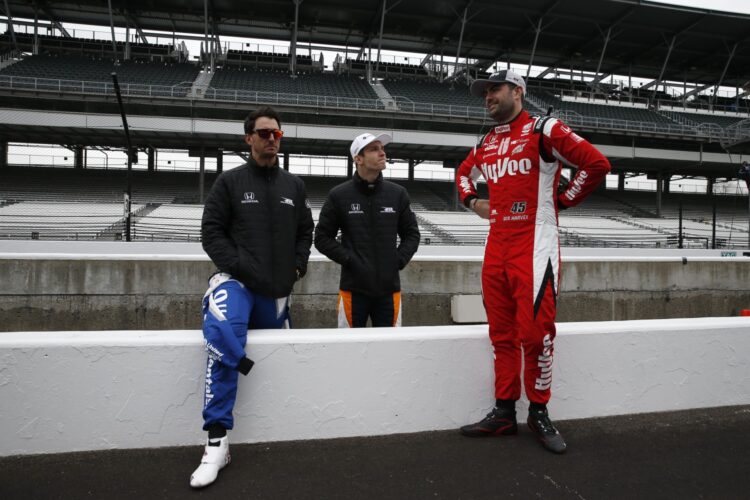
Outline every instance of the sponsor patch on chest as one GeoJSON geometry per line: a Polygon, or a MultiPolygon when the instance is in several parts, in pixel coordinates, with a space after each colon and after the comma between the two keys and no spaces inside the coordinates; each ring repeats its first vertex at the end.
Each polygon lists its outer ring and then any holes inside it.
{"type": "Polygon", "coordinates": [[[505,157],[493,163],[482,163],[481,170],[487,182],[498,182],[498,180],[506,176],[527,175],[531,172],[532,164],[530,158],[522,158],[518,160],[512,159],[505,157]]]}
{"type": "Polygon", "coordinates": [[[361,205],[358,203],[352,203],[350,206],[349,212],[347,213],[352,214],[362,214],[364,213],[361,208],[361,205]]]}
{"type": "Polygon", "coordinates": [[[257,203],[259,203],[254,192],[247,192],[243,193],[243,198],[241,201],[242,204],[257,203]]]}

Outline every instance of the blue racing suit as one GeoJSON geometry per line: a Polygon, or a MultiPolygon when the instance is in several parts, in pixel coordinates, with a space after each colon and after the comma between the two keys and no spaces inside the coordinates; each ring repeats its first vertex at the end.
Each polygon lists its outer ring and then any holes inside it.
{"type": "Polygon", "coordinates": [[[276,299],[250,291],[241,283],[226,273],[216,273],[209,280],[209,287],[203,299],[203,332],[206,350],[208,354],[206,373],[203,418],[205,431],[212,424],[217,423],[226,429],[233,429],[233,409],[237,392],[238,372],[247,375],[254,363],[247,357],[244,350],[247,338],[248,328],[257,329],[290,328],[289,306],[289,297],[284,297],[276,299]]]}

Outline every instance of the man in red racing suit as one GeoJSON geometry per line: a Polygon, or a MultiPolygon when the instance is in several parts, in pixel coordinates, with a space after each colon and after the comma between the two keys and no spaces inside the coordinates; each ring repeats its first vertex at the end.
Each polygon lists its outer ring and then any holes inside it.
{"type": "Polygon", "coordinates": [[[482,271],[482,291],[489,324],[489,334],[494,350],[495,388],[496,406],[481,422],[460,428],[463,434],[471,437],[516,434],[517,430],[515,403],[521,396],[521,366],[524,361],[523,377],[526,394],[530,402],[528,424],[546,449],[561,454],[567,448],[564,440],[549,418],[546,405],[550,398],[551,375],[554,349],[556,304],[561,268],[558,232],[558,210],[577,205],[596,188],[610,170],[609,162],[597,149],[557,119],[535,117],[523,110],[525,80],[508,69],[491,75],[488,80],[476,80],[471,87],[472,94],[484,97],[489,113],[498,124],[470,152],[458,169],[456,181],[461,200],[465,205],[491,222],[482,271]],[[574,167],[578,171],[563,192],[557,193],[562,166],[574,167]],[[486,179],[490,200],[479,199],[474,184],[480,175],[486,179]]]}

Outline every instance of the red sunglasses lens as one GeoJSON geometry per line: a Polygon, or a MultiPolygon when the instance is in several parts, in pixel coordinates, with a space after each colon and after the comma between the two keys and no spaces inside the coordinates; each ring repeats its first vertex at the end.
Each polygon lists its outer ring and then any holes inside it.
{"type": "Polygon", "coordinates": [[[283,135],[283,131],[276,129],[258,129],[255,131],[262,139],[267,140],[272,136],[277,140],[281,139],[283,135]]]}

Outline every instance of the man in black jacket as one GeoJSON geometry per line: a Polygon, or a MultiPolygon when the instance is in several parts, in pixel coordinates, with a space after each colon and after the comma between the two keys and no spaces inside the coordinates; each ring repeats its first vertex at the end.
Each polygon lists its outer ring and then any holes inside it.
{"type": "Polygon", "coordinates": [[[315,246],[321,253],[342,266],[337,310],[339,327],[365,327],[369,318],[374,327],[401,326],[401,301],[399,271],[405,267],[419,247],[420,235],[416,218],[410,207],[410,203],[406,188],[383,179],[382,172],[386,167],[385,145],[392,141],[388,134],[374,135],[367,133],[359,136],[351,143],[350,151],[357,168],[352,179],[337,186],[329,192],[321,212],[315,234],[315,246]],[[336,238],[340,228],[342,235],[341,244],[336,238]]]}
{"type": "Polygon", "coordinates": [[[233,428],[233,410],[237,389],[238,372],[247,375],[253,364],[244,351],[248,329],[289,328],[288,299],[295,281],[305,275],[310,250],[314,225],[303,181],[279,167],[277,155],[283,133],[280,129],[280,118],[272,108],[264,107],[250,114],[245,121],[245,140],[251,147],[251,158],[246,164],[226,172],[217,178],[205,202],[201,229],[203,248],[219,270],[209,280],[209,288],[203,299],[203,331],[208,355],[203,416],[208,438],[201,464],[191,475],[190,485],[198,488],[213,483],[220,469],[230,462],[227,431],[233,428]]]}

